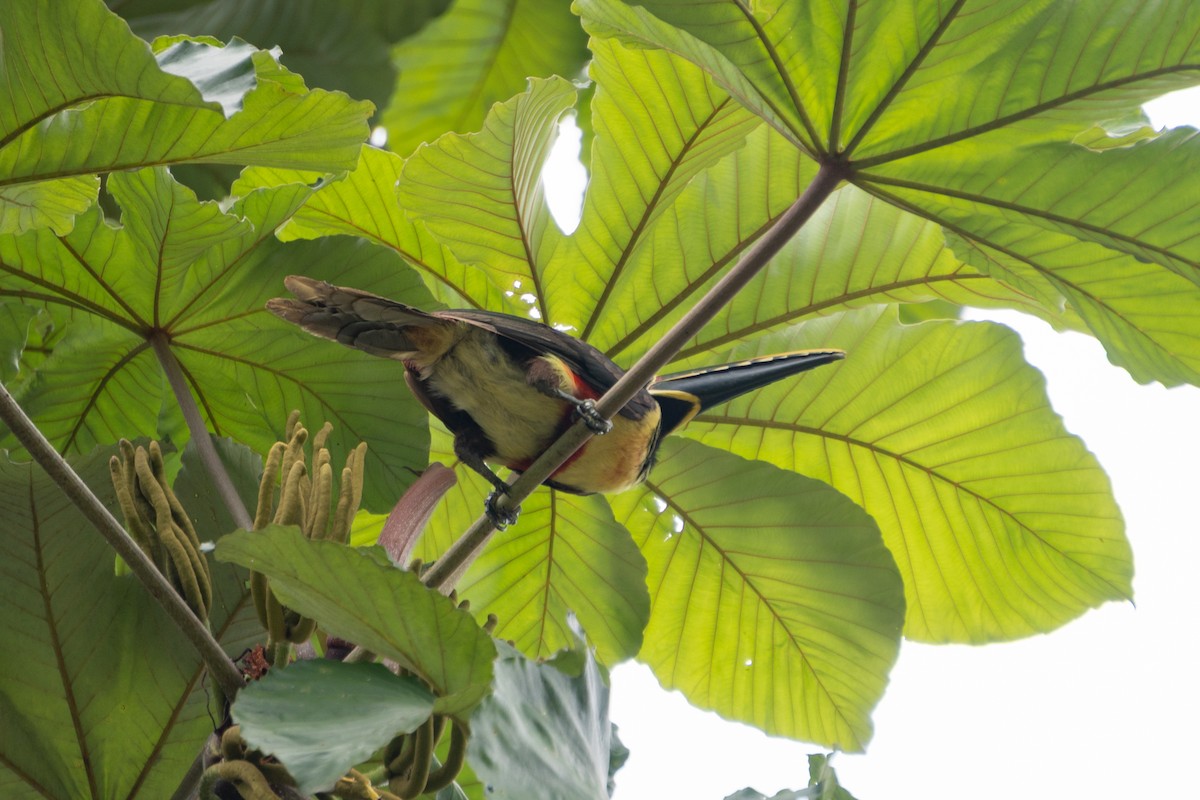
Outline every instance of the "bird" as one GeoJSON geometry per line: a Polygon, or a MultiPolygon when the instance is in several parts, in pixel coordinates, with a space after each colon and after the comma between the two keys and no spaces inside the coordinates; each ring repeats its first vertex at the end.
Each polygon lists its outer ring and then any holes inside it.
{"type": "Polygon", "coordinates": [[[594,346],[540,321],[503,313],[475,309],[423,310],[367,292],[293,274],[283,284],[294,297],[269,299],[266,310],[313,335],[403,364],[405,380],[414,397],[453,433],[455,457],[488,481],[494,490],[485,501],[485,513],[500,530],[515,522],[520,508],[502,509],[496,503],[510,485],[488,466],[493,463],[520,474],[579,418],[596,434],[544,481],[547,486],[573,494],[618,493],[645,481],[662,441],[704,410],[798,373],[845,358],[840,349],[801,350],[656,377],[629,400],[610,421],[597,412],[595,402],[625,371],[594,346]]]}

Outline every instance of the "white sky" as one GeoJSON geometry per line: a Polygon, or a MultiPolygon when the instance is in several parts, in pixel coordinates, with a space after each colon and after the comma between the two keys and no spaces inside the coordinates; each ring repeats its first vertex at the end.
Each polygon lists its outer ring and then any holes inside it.
{"type": "MultiPolygon", "coordinates": [[[[1014,327],[1025,341],[1027,359],[1046,374],[1051,401],[1070,431],[1081,436],[1110,474],[1135,555],[1135,605],[1110,603],[1052,634],[983,647],[904,644],[888,690],[874,715],[876,733],[866,755],[839,755],[834,763],[844,786],[860,800],[994,800],[1060,798],[1200,797],[1193,760],[1200,749],[1200,644],[1197,640],[1197,592],[1193,576],[1200,563],[1195,493],[1200,489],[1200,389],[1136,385],[1124,371],[1111,366],[1098,342],[1082,334],[1057,334],[1042,322],[1015,313],[971,314],[972,319],[991,319],[1014,327]]],[[[646,666],[630,663],[615,668],[610,713],[632,755],[617,776],[616,800],[651,798],[719,799],[749,785],[768,795],[807,785],[807,755],[819,747],[775,738],[691,707],[678,692],[664,692],[646,666]]],[[[1147,107],[1156,126],[1200,125],[1200,88],[1159,100],[1147,107]]],[[[549,187],[553,202],[575,204],[576,188],[549,187]]],[[[562,176],[571,169],[561,162],[546,172],[562,176]]]]}

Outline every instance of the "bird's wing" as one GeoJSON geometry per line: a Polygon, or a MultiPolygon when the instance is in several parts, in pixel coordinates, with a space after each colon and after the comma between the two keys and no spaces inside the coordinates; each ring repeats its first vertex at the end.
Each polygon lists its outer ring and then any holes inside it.
{"type": "MultiPolygon", "coordinates": [[[[461,321],[490,331],[528,350],[531,356],[550,354],[560,359],[599,395],[610,389],[625,372],[595,347],[547,325],[533,320],[496,312],[456,309],[432,312],[433,316],[461,321]]],[[[652,408],[654,402],[647,392],[641,391],[621,411],[622,416],[639,419],[652,408]]]]}

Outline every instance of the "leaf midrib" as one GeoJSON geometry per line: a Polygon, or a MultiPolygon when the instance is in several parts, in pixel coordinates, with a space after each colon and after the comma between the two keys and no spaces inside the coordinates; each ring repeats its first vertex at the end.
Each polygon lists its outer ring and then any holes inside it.
{"type": "MultiPolygon", "coordinates": [[[[898,207],[927,219],[961,236],[969,242],[992,249],[1028,266],[1055,285],[1068,287],[1126,325],[1128,329],[1141,337],[1155,351],[1161,352],[1181,363],[1187,363],[1163,344],[1152,337],[1117,308],[1076,282],[1067,280],[1056,270],[1043,266],[1039,262],[973,232],[887,192],[868,189],[871,193],[898,207]]],[[[1010,284],[1000,281],[1010,288],[1016,290],[1010,284]]],[[[1199,271],[1200,264],[1196,264],[1199,271]]]]}
{"type": "Polygon", "coordinates": [[[848,144],[844,151],[844,156],[849,157],[886,111],[891,103],[917,71],[958,15],[966,0],[955,0],[955,4],[947,13],[913,59],[909,63],[848,144]]]}
{"type": "MultiPolygon", "coordinates": [[[[888,186],[956,199],[1018,214],[1035,219],[1100,235],[1133,246],[1156,253],[1166,258],[1178,261],[1200,272],[1200,262],[1173,252],[1169,247],[1146,243],[1131,235],[1121,233],[1099,225],[1053,213],[1048,210],[1031,207],[978,194],[907,180],[868,175],[860,177],[864,183],[855,182],[859,187],[881,197],[891,203],[909,209],[923,217],[955,230],[972,239],[979,239],[975,234],[961,231],[936,217],[928,211],[904,201],[891,194],[871,189],[872,184],[888,186]]],[[[1002,247],[995,248],[1003,252],[1002,247]]]]}
{"type": "MultiPolygon", "coordinates": [[[[857,169],[867,169],[938,149],[997,130],[1089,97],[1098,94],[1162,76],[1200,70],[1200,63],[1186,63],[1135,74],[1090,86],[1060,96],[1049,102],[1040,103],[985,123],[915,145],[852,162],[857,169]]],[[[881,112],[887,108],[881,103],[877,108],[881,112]]]]}
{"type": "Polygon", "coordinates": [[[733,100],[728,95],[724,100],[714,106],[711,111],[699,124],[670,161],[651,198],[644,206],[642,214],[631,231],[630,236],[611,272],[585,326],[580,334],[580,338],[586,341],[602,315],[604,307],[610,298],[623,271],[645,232],[650,220],[658,209],[658,204],[679,168],[694,148],[702,135],[715,120],[723,109],[733,100]]]}
{"type": "Polygon", "coordinates": [[[890,451],[871,442],[811,426],[760,419],[740,418],[726,415],[700,414],[694,420],[712,424],[748,428],[759,428],[784,431],[812,436],[819,439],[839,441],[851,447],[859,448],[877,457],[883,457],[922,473],[972,498],[981,505],[991,508],[1050,551],[1106,585],[1120,598],[1128,594],[1047,540],[1013,513],[990,498],[966,486],[932,467],[924,465],[902,454],[890,451]]]}
{"type": "Polygon", "coordinates": [[[785,88],[802,125],[814,148],[817,156],[822,159],[826,156],[826,151],[814,126],[806,111],[790,73],[786,68],[775,45],[771,42],[765,30],[745,0],[734,0],[734,4],[743,15],[754,31],[755,35],[770,59],[785,88]]]}
{"type": "Polygon", "coordinates": [[[861,747],[856,726],[846,717],[841,705],[822,680],[819,672],[810,661],[805,647],[798,642],[789,625],[778,614],[774,605],[762,592],[748,574],[729,558],[725,551],[706,531],[706,527],[698,522],[684,509],[674,502],[673,497],[654,481],[646,480],[645,487],[659,498],[704,540],[722,556],[721,561],[723,565],[728,564],[737,574],[758,600],[769,612],[774,624],[784,631],[788,640],[798,655],[837,717],[854,738],[853,747],[861,747]]]}
{"type": "Polygon", "coordinates": [[[47,566],[45,562],[39,513],[35,491],[34,472],[31,467],[29,474],[28,504],[38,580],[38,590],[43,602],[46,626],[64,694],[64,698],[70,716],[82,766],[91,796],[99,800],[100,796],[86,735],[83,729],[79,705],[75,696],[74,686],[67,665],[52,603],[52,596],[47,581],[47,566]]]}

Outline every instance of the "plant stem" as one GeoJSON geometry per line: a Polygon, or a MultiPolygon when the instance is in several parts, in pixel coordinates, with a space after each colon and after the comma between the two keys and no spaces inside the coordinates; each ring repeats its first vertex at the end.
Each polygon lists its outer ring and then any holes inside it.
{"type": "Polygon", "coordinates": [[[206,627],[183,601],[140,548],[82,480],[50,444],[15,401],[5,387],[0,382],[0,416],[34,459],[108,542],[194,646],[228,698],[233,698],[244,684],[241,673],[206,627]]]}
{"type": "Polygon", "coordinates": [[[195,445],[201,461],[213,481],[218,493],[237,525],[244,530],[253,530],[253,522],[214,446],[198,406],[189,389],[185,375],[170,348],[166,336],[161,332],[156,332],[150,336],[150,341],[170,384],[188,427],[191,440],[195,445]]]}
{"type": "Polygon", "coordinates": [[[191,800],[198,795],[198,789],[204,769],[204,750],[197,756],[172,796],[171,800],[191,800]]]}
{"type": "MultiPolygon", "coordinates": [[[[835,161],[822,164],[813,180],[802,195],[780,218],[778,222],[657,342],[596,403],[597,412],[610,419],[665,366],[779,251],[823,203],[846,174],[845,166],[835,161]]],[[[513,484],[498,505],[510,510],[527,497],[594,434],[582,421],[578,421],[554,442],[513,484]]],[[[448,592],[494,533],[496,528],[484,514],[434,564],[424,578],[426,585],[448,592]]]]}

